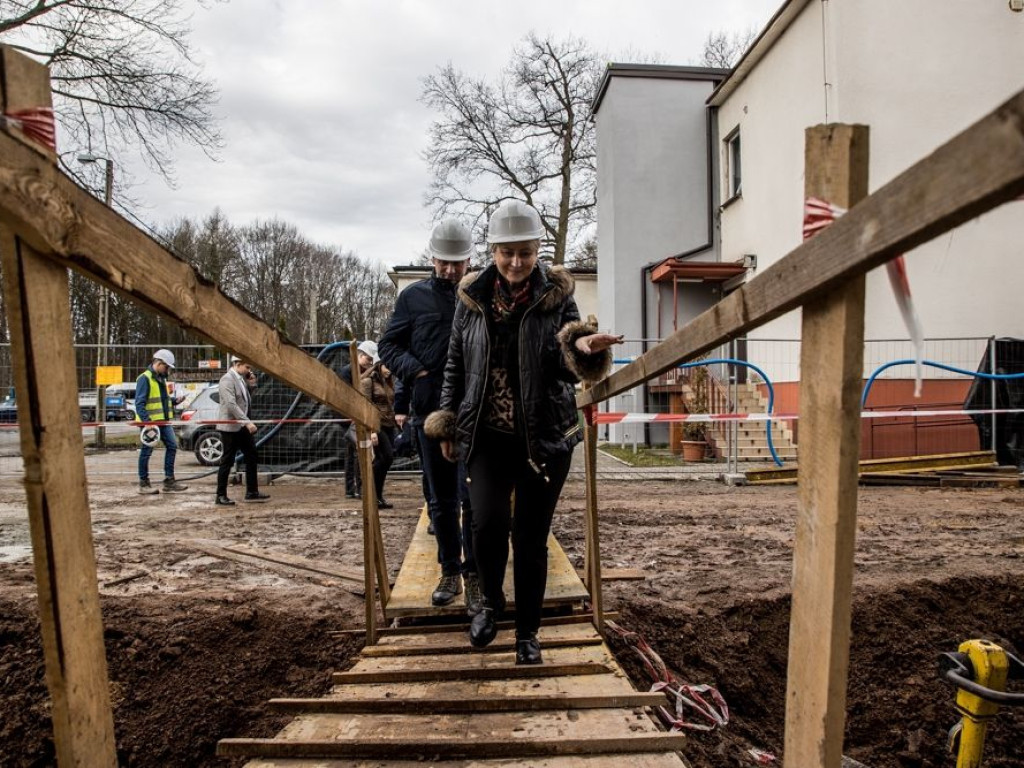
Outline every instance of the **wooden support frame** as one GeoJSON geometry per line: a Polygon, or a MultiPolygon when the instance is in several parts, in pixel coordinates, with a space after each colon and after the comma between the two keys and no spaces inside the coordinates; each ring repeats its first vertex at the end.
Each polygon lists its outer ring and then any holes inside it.
{"type": "Polygon", "coordinates": [[[928,241],[985,212],[1024,194],[1024,91],[1019,93],[861,202],[846,215],[627,366],[577,396],[579,408],[602,401],[630,389],[737,336],[830,291],[852,277],[862,275],[894,257],[928,241]]]}
{"type": "MultiPolygon", "coordinates": [[[[56,167],[54,151],[23,133],[18,122],[7,119],[0,135],[0,246],[11,335],[28,506],[37,579],[47,681],[53,704],[52,714],[57,760],[62,765],[117,765],[79,414],[77,406],[67,273],[68,267],[260,366],[270,374],[358,423],[363,432],[380,427],[376,407],[331,371],[232,300],[211,283],[61,173],[56,167]]],[[[0,98],[4,115],[51,107],[48,70],[9,46],[0,46],[0,98]]],[[[384,572],[382,595],[388,586],[382,546],[379,563],[371,546],[365,569],[372,575],[375,562],[384,572]]],[[[379,525],[369,527],[371,540],[380,541],[379,525]]],[[[369,589],[365,599],[372,612],[374,591],[369,589]]],[[[376,522],[376,503],[364,518],[376,522]]],[[[376,626],[369,625],[367,638],[375,638],[376,626]]]]}
{"type": "MultiPolygon", "coordinates": [[[[801,459],[798,475],[798,507],[795,541],[788,659],[800,662],[787,664],[785,752],[787,764],[814,767],[838,766],[841,761],[849,655],[860,432],[860,398],[863,375],[865,276],[860,274],[804,305],[802,322],[800,415],[801,419],[801,459]]],[[[820,125],[807,129],[805,140],[805,198],[816,197],[848,209],[868,195],[869,131],[864,125],[820,125]]]]}
{"type": "Polygon", "coordinates": [[[599,632],[604,630],[604,621],[602,581],[597,493],[596,463],[597,459],[597,428],[595,424],[585,423],[584,428],[584,454],[586,497],[586,526],[585,583],[589,589],[594,626],[599,632]]]}
{"type": "MultiPolygon", "coordinates": [[[[0,227],[0,244],[15,377],[21,447],[25,465],[25,486],[33,550],[47,683],[52,702],[52,718],[57,762],[63,766],[88,765],[117,766],[117,760],[85,470],[84,451],[77,402],[70,394],[77,392],[67,269],[45,259],[8,226],[0,227]]],[[[0,86],[3,113],[51,106],[48,69],[5,47],[0,48],[0,86]]],[[[52,168],[56,156],[30,144],[18,147],[52,168]]],[[[19,139],[5,135],[7,141],[17,143],[19,139]]]]}
{"type": "MultiPolygon", "coordinates": [[[[361,495],[363,516],[363,526],[364,600],[366,629],[365,644],[372,647],[377,641],[376,589],[378,538],[377,504],[373,471],[373,450],[370,438],[370,432],[365,425],[356,423],[357,439],[356,454],[359,464],[362,483],[361,495]]],[[[353,386],[357,385],[360,380],[360,370],[357,347],[353,340],[349,346],[351,375],[353,386]]],[[[384,576],[380,581],[383,589],[388,582],[386,567],[384,576]]],[[[380,601],[384,603],[383,590],[380,601]]]]}

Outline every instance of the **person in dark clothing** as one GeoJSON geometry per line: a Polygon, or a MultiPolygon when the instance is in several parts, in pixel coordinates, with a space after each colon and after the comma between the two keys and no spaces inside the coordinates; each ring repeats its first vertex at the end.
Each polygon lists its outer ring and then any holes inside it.
{"type": "Polygon", "coordinates": [[[472,620],[469,636],[473,647],[487,646],[497,634],[497,618],[505,608],[504,581],[511,539],[514,555],[516,664],[539,664],[542,660],[538,635],[548,570],[547,540],[556,503],[569,470],[572,450],[582,438],[573,389],[579,379],[597,380],[611,367],[610,347],[623,338],[603,333],[580,321],[571,274],[562,267],[542,268],[538,263],[539,242],[544,232],[538,212],[524,203],[508,200],[493,213],[487,228],[494,262],[481,272],[468,275],[460,284],[439,410],[426,419],[425,434],[441,441],[443,454],[454,461],[457,452],[466,462],[474,517],[474,545],[484,597],[483,608],[472,620]]]}
{"type": "Polygon", "coordinates": [[[455,286],[464,275],[473,249],[471,232],[454,218],[439,223],[432,232],[429,246],[433,267],[433,277],[407,287],[399,296],[389,324],[379,343],[380,357],[405,388],[409,398],[410,418],[417,432],[422,466],[429,486],[429,512],[438,546],[438,559],[441,566],[441,578],[431,597],[432,603],[438,606],[450,604],[461,591],[465,580],[467,613],[474,615],[480,610],[481,596],[471,537],[462,533],[472,529],[472,507],[464,503],[461,527],[459,511],[460,489],[458,468],[444,459],[439,440],[426,437],[423,431],[423,419],[438,407],[456,301],[455,286]]]}

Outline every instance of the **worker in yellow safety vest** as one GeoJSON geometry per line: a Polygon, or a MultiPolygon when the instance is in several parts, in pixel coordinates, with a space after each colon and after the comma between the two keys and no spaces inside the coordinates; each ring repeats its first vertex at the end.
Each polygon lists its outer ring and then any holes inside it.
{"type": "Polygon", "coordinates": [[[154,353],[152,363],[137,379],[135,400],[136,422],[144,425],[141,434],[141,448],[138,461],[139,493],[144,495],[157,494],[159,490],[151,485],[149,478],[149,460],[155,446],[162,439],[165,449],[163,491],[168,492],[184,491],[188,488],[173,477],[177,445],[175,434],[169,423],[173,418],[173,404],[168,389],[167,375],[175,366],[174,353],[166,349],[159,349],[154,353]]]}

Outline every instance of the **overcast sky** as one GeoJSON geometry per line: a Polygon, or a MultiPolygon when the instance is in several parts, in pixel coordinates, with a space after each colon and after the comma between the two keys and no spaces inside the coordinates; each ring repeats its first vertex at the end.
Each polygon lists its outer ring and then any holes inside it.
{"type": "Polygon", "coordinates": [[[179,150],[177,190],[139,168],[133,169],[138,185],[132,193],[144,206],[138,215],[157,226],[182,216],[202,219],[218,205],[235,225],[277,217],[293,224],[312,241],[355,251],[364,258],[389,264],[410,263],[423,251],[431,220],[422,200],[429,176],[422,156],[432,115],[419,101],[421,78],[449,62],[470,75],[495,77],[508,60],[513,46],[528,33],[581,37],[617,62],[656,55],[665,64],[695,64],[709,31],[762,28],[782,0],[544,0],[493,2],[489,0],[235,0],[195,10],[192,41],[205,71],[221,92],[218,114],[226,144],[215,163],[190,147],[179,150]]]}

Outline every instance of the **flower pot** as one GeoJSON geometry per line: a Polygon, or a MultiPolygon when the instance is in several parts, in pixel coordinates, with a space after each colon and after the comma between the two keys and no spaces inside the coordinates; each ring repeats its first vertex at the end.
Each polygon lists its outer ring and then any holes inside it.
{"type": "Polygon", "coordinates": [[[684,461],[694,462],[703,460],[706,453],[707,443],[704,441],[700,441],[682,440],[682,456],[684,461]]]}

